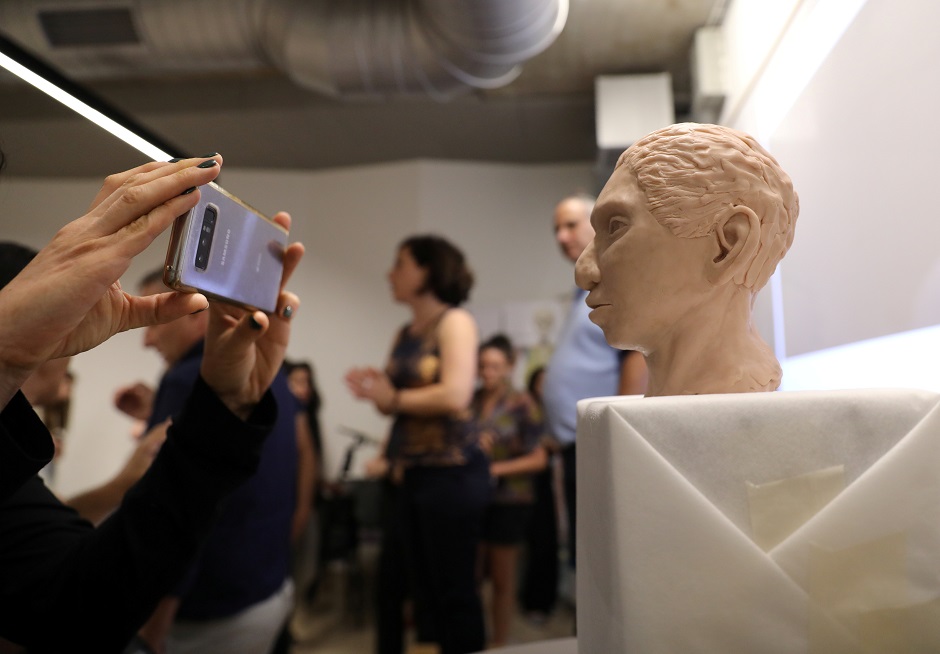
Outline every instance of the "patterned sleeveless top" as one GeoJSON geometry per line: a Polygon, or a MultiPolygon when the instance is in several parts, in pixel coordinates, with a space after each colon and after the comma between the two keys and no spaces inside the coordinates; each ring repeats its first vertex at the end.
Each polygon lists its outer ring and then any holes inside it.
{"type": "MultiPolygon", "coordinates": [[[[471,425],[469,409],[456,414],[431,416],[399,413],[395,416],[386,453],[390,460],[405,467],[416,466],[452,466],[465,464],[467,448],[476,446],[476,434],[471,425]]],[[[395,342],[386,371],[393,385],[398,389],[419,388],[440,382],[440,353],[437,338],[439,319],[423,333],[416,335],[409,334],[408,325],[401,329],[395,342]]]]}
{"type": "MultiPolygon", "coordinates": [[[[527,393],[507,387],[502,393],[489,416],[482,417],[483,392],[479,390],[475,393],[471,406],[471,411],[474,418],[474,426],[478,434],[489,433],[493,440],[490,457],[493,462],[512,459],[528,454],[538,447],[545,434],[543,419],[539,408],[527,393]]],[[[502,504],[530,503],[534,501],[534,473],[499,476],[491,501],[502,504]]]]}

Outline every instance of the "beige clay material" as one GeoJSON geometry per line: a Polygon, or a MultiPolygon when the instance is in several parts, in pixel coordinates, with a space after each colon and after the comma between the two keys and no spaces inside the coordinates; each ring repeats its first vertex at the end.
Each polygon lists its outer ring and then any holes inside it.
{"type": "Polygon", "coordinates": [[[749,135],[723,126],[685,123],[657,130],[625,150],[596,203],[591,219],[596,235],[576,263],[576,282],[586,291],[591,320],[601,327],[610,346],[643,352],[649,368],[649,396],[764,391],[776,390],[782,377],[779,363],[752,323],[752,303],[792,243],[799,202],[790,179],[774,158],[749,135]]]}

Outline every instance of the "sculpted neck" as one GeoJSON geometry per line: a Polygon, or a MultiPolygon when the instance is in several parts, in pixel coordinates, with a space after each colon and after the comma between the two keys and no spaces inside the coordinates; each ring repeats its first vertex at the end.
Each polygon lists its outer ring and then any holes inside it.
{"type": "Polygon", "coordinates": [[[655,396],[773,391],[780,385],[781,369],[771,349],[762,339],[751,322],[751,293],[738,291],[723,305],[711,305],[690,316],[668,333],[646,356],[649,372],[648,397],[655,396]]]}

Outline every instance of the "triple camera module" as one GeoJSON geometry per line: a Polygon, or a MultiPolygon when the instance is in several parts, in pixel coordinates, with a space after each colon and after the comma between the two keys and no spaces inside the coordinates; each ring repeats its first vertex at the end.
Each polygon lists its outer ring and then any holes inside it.
{"type": "Polygon", "coordinates": [[[206,270],[218,215],[218,209],[214,206],[210,204],[205,207],[195,261],[195,268],[202,270],[206,270]]]}

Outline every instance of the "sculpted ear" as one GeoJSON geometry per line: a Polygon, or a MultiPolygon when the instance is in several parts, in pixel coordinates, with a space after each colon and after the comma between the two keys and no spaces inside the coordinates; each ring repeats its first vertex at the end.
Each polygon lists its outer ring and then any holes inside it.
{"type": "Polygon", "coordinates": [[[717,254],[710,264],[708,279],[715,285],[723,285],[733,280],[736,284],[743,284],[748,270],[759,248],[760,240],[760,222],[755,212],[746,206],[736,206],[733,214],[720,220],[716,226],[712,236],[716,241],[717,254]]]}

